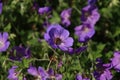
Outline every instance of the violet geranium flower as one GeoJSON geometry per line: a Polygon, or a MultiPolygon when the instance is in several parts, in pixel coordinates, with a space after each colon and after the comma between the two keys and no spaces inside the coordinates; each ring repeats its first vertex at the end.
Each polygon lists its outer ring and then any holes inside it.
{"type": "Polygon", "coordinates": [[[13,66],[11,67],[13,68],[9,69],[9,74],[7,78],[10,80],[18,80],[17,74],[19,73],[15,71],[17,70],[15,69],[19,68],[17,66],[13,66]]]}
{"type": "Polygon", "coordinates": [[[98,64],[97,62],[96,67],[97,69],[93,72],[95,73],[93,73],[96,80],[112,80],[112,76],[113,78],[111,71],[110,73],[111,65],[110,63],[104,64],[103,64],[102,60],[98,58],[97,60],[98,64]]]}
{"type": "Polygon", "coordinates": [[[95,33],[95,29],[94,29],[93,25],[92,25],[88,23],[85,23],[79,26],[75,27],[75,33],[79,38],[79,42],[85,42],[89,40],[95,33]]]}
{"type": "Polygon", "coordinates": [[[58,24],[53,24],[49,26],[46,33],[45,32],[44,38],[52,48],[56,48],[54,49],[58,48],[64,51],[67,51],[69,47],[70,48],[73,44],[73,38],[71,37],[69,37],[69,31],[68,31],[62,27],[58,24]]]}
{"type": "Polygon", "coordinates": [[[0,52],[6,51],[10,44],[10,43],[11,42],[7,41],[8,37],[8,33],[7,32],[3,32],[3,33],[4,34],[0,33],[0,52]]]}
{"type": "Polygon", "coordinates": [[[24,46],[15,46],[15,48],[14,46],[10,52],[9,58],[12,60],[14,60],[21,61],[23,57],[24,58],[29,58],[31,53],[29,49],[27,48],[22,47],[24,46]]]}
{"type": "Polygon", "coordinates": [[[62,24],[66,26],[67,27],[71,24],[70,20],[69,20],[71,15],[72,9],[70,8],[68,9],[66,9],[62,11],[60,17],[61,15],[62,24]]]}
{"type": "Polygon", "coordinates": [[[49,77],[47,73],[42,67],[38,67],[38,69],[35,67],[32,66],[27,70],[29,74],[33,75],[33,76],[38,78],[36,79],[43,80],[47,80],[48,76],[49,77]]]}
{"type": "Polygon", "coordinates": [[[82,46],[78,48],[69,48],[68,53],[72,55],[73,54],[78,54],[85,51],[87,48],[87,46],[82,46]]]}
{"type": "Polygon", "coordinates": [[[120,51],[116,51],[114,52],[114,56],[111,60],[111,63],[112,67],[118,71],[119,73],[120,71],[120,51]]]}
{"type": "MultiPolygon", "coordinates": [[[[18,78],[21,71],[22,70],[19,71],[15,70],[19,67],[17,66],[12,66],[11,70],[10,68],[9,70],[9,74],[7,78],[9,79],[7,80],[20,80],[18,78]]],[[[26,80],[27,79],[23,76],[22,75],[22,80],[26,80]]]]}
{"type": "Polygon", "coordinates": [[[3,4],[1,0],[0,1],[0,15],[2,12],[2,8],[3,4]]]}
{"type": "Polygon", "coordinates": [[[113,77],[110,71],[111,70],[106,69],[103,71],[101,71],[103,73],[100,73],[100,71],[99,72],[97,71],[94,72],[94,76],[96,80],[112,80],[112,76],[113,77]]]}
{"type": "Polygon", "coordinates": [[[51,12],[51,7],[40,7],[38,10],[38,12],[40,15],[47,14],[51,12]]]}
{"type": "Polygon", "coordinates": [[[88,0],[88,4],[93,5],[98,1],[96,0],[88,0]]]}
{"type": "Polygon", "coordinates": [[[62,75],[60,74],[55,74],[54,70],[51,68],[48,70],[49,78],[49,79],[62,80],[62,75]]]}
{"type": "Polygon", "coordinates": [[[90,25],[95,25],[98,20],[99,20],[100,16],[99,12],[98,14],[98,8],[97,10],[96,6],[92,5],[88,5],[82,9],[81,21],[84,23],[87,23],[85,22],[92,24],[90,25]]]}
{"type": "Polygon", "coordinates": [[[88,78],[84,78],[79,74],[76,75],[76,80],[91,80],[88,78]]]}

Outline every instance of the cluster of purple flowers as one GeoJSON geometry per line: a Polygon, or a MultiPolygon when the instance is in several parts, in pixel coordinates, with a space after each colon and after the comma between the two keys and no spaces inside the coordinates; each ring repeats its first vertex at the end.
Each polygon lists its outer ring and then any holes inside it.
{"type": "Polygon", "coordinates": [[[96,65],[97,69],[93,72],[95,73],[93,73],[96,80],[112,80],[113,76],[111,71],[113,70],[111,69],[115,69],[118,73],[120,70],[120,61],[119,63],[120,57],[120,51],[115,51],[114,54],[113,58],[110,59],[110,63],[104,64],[100,58],[97,59],[97,63],[98,62],[96,65]]]}
{"type": "MultiPolygon", "coordinates": [[[[59,24],[57,23],[55,24],[49,24],[49,27],[48,25],[45,35],[44,33],[44,38],[49,45],[54,49],[59,49],[62,51],[67,52],[71,54],[75,53],[79,53],[85,50],[86,50],[87,46],[83,46],[76,49],[75,47],[75,49],[72,47],[74,42],[74,40],[71,36],[70,38],[70,32],[59,24]]],[[[95,28],[94,30],[95,25],[99,19],[100,18],[100,14],[98,13],[98,9],[95,5],[95,2],[98,0],[88,0],[88,5],[83,8],[82,8],[81,20],[82,24],[77,26],[74,28],[75,32],[75,34],[79,37],[78,41],[84,43],[91,39],[95,33],[95,28]]],[[[120,51],[115,51],[114,54],[113,58],[111,58],[110,63],[106,64],[105,64],[100,60],[102,59],[97,59],[97,62],[96,67],[93,73],[94,76],[96,80],[112,80],[113,76],[111,71],[109,70],[114,69],[118,72],[120,72],[120,51]]],[[[62,80],[62,74],[58,74],[58,72],[56,72],[51,68],[50,68],[47,70],[46,70],[42,67],[39,66],[38,68],[34,66],[29,66],[29,67],[27,70],[28,74],[33,76],[34,77],[38,80],[47,80],[49,79],[62,80]]],[[[23,58],[27,59],[31,58],[31,53],[30,49],[22,46],[15,46],[10,50],[9,55],[9,59],[12,61],[16,61],[20,62],[24,59],[23,58]]],[[[60,15],[61,19],[61,24],[67,27],[71,25],[70,16],[71,18],[72,8],[68,8],[68,9],[63,10],[60,15]]],[[[8,33],[6,32],[2,32],[4,33],[0,33],[0,52],[3,52],[7,50],[10,44],[10,43],[8,40],[8,33]]],[[[10,80],[19,80],[18,76],[20,75],[21,71],[22,70],[18,71],[18,66],[12,66],[11,70],[10,68],[9,70],[9,74],[7,78],[10,80]]],[[[40,15],[44,15],[44,14],[48,16],[51,12],[51,7],[40,7],[39,9],[38,7],[38,12],[40,15]]],[[[78,73],[76,76],[76,80],[91,80],[87,77],[85,77],[81,75],[78,73]]],[[[2,4],[1,0],[0,1],[0,15],[2,11],[2,4]]],[[[62,61],[57,65],[60,67],[63,65],[62,61]]],[[[27,80],[26,79],[23,74],[23,80],[27,80]]]]}
{"type": "Polygon", "coordinates": [[[28,69],[28,73],[32,75],[37,77],[38,79],[42,80],[53,79],[58,80],[62,80],[62,75],[60,74],[55,74],[53,69],[51,68],[47,71],[46,71],[41,67],[39,67],[37,71],[36,67],[31,67],[28,69]]]}
{"type": "MultiPolygon", "coordinates": [[[[45,71],[42,67],[38,67],[38,70],[36,67],[32,66],[30,66],[27,71],[30,75],[34,76],[37,80],[44,80],[53,79],[58,80],[62,80],[62,75],[60,74],[55,74],[53,69],[50,68],[48,71],[45,71]]],[[[9,74],[7,78],[10,80],[19,80],[18,76],[20,75],[20,71],[17,70],[18,66],[12,66],[11,70],[10,68],[9,70],[9,74]]],[[[23,76],[22,80],[26,80],[27,79],[23,76]]]]}
{"type": "Polygon", "coordinates": [[[71,24],[70,17],[72,12],[72,8],[68,8],[68,9],[63,10],[60,15],[61,17],[62,24],[67,27],[71,24]]]}
{"type": "Polygon", "coordinates": [[[95,61],[97,61],[96,67],[97,69],[93,72],[95,73],[93,73],[96,80],[111,80],[113,76],[112,75],[111,70],[110,72],[111,67],[109,63],[108,64],[104,64],[100,58],[99,58],[95,61]]]}
{"type": "Polygon", "coordinates": [[[95,33],[95,31],[94,27],[96,23],[99,19],[100,17],[100,13],[99,15],[97,7],[91,4],[89,4],[82,9],[82,13],[81,17],[82,25],[77,26],[75,29],[75,33],[79,38],[79,42],[85,42],[89,40],[95,33]]]}

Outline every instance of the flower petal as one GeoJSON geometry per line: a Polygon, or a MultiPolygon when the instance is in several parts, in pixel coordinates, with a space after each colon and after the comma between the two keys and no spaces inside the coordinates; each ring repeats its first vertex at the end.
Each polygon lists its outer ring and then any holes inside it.
{"type": "Polygon", "coordinates": [[[42,79],[46,79],[48,76],[48,75],[45,70],[41,67],[39,67],[38,70],[39,73],[42,78],[42,79]]]}
{"type": "Polygon", "coordinates": [[[62,29],[61,33],[61,37],[60,35],[61,39],[65,40],[63,39],[66,39],[69,35],[69,31],[64,29],[62,29]]]}
{"type": "Polygon", "coordinates": [[[34,76],[39,76],[39,74],[36,68],[37,67],[32,67],[32,66],[27,70],[28,72],[28,73],[34,76]]]}
{"type": "Polygon", "coordinates": [[[6,32],[3,33],[3,38],[4,42],[6,42],[8,38],[8,33],[6,32]]]}
{"type": "Polygon", "coordinates": [[[72,37],[68,37],[68,38],[64,40],[64,43],[66,47],[68,47],[72,46],[74,41],[72,37]]]}
{"type": "Polygon", "coordinates": [[[5,44],[6,45],[1,48],[2,51],[7,51],[5,50],[9,47],[10,43],[8,40],[5,44]]]}

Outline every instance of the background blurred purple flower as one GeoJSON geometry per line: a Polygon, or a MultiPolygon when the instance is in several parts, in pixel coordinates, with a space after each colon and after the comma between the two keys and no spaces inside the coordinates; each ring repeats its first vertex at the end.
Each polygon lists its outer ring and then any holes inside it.
{"type": "Polygon", "coordinates": [[[2,9],[3,5],[2,1],[0,0],[0,15],[2,13],[2,9]]]}
{"type": "Polygon", "coordinates": [[[47,18],[43,23],[43,27],[46,28],[48,28],[50,25],[50,23],[47,18]]]}
{"type": "Polygon", "coordinates": [[[63,61],[61,59],[58,63],[58,64],[57,68],[60,69],[62,67],[63,63],[63,61]]]}
{"type": "Polygon", "coordinates": [[[94,29],[93,25],[86,23],[83,24],[79,26],[75,27],[75,33],[79,38],[80,43],[81,42],[85,42],[89,40],[95,33],[95,29],[94,29]]]}
{"type": "Polygon", "coordinates": [[[111,68],[111,66],[108,62],[108,64],[103,64],[102,60],[99,58],[95,61],[97,61],[96,67],[97,69],[93,72],[95,73],[93,73],[96,80],[111,80],[113,76],[112,75],[112,74],[109,69],[111,68]]]}
{"type": "Polygon", "coordinates": [[[21,61],[23,57],[24,58],[29,58],[31,53],[29,49],[30,48],[25,48],[22,46],[15,46],[15,48],[14,46],[10,52],[9,57],[9,58],[13,60],[21,61]]]}
{"type": "Polygon", "coordinates": [[[62,11],[60,17],[61,15],[61,18],[62,24],[66,26],[67,27],[71,24],[70,20],[69,20],[71,15],[72,9],[70,8],[68,9],[66,9],[62,11]]]}
{"type": "Polygon", "coordinates": [[[98,1],[96,0],[88,0],[88,4],[93,5],[98,1]]]}
{"type": "Polygon", "coordinates": [[[69,48],[68,53],[73,54],[77,54],[82,52],[86,50],[87,48],[87,46],[83,46],[75,49],[73,48],[69,48]]]}
{"type": "Polygon", "coordinates": [[[103,73],[102,75],[101,73],[100,80],[112,80],[112,76],[113,77],[110,71],[111,70],[106,69],[103,73]]]}
{"type": "Polygon", "coordinates": [[[7,78],[10,80],[18,80],[17,74],[19,73],[15,71],[17,70],[15,69],[19,68],[17,66],[13,66],[11,67],[13,68],[9,69],[9,74],[7,78]]]}
{"type": "Polygon", "coordinates": [[[76,75],[76,80],[91,80],[88,78],[84,78],[79,74],[76,75]]]}
{"type": "Polygon", "coordinates": [[[38,9],[38,13],[41,15],[45,14],[49,14],[51,11],[52,10],[51,7],[41,7],[38,9]]]}
{"type": "Polygon", "coordinates": [[[88,5],[82,9],[81,21],[84,23],[89,23],[93,25],[95,25],[98,20],[99,20],[100,16],[100,13],[99,15],[98,10],[96,6],[90,5],[88,5]]]}
{"type": "Polygon", "coordinates": [[[55,80],[53,79],[58,80],[62,80],[62,75],[60,74],[55,74],[53,69],[51,68],[48,70],[49,78],[55,80]]]}
{"type": "Polygon", "coordinates": [[[49,44],[51,47],[57,49],[55,48],[59,48],[64,51],[67,51],[69,47],[71,47],[73,44],[73,38],[71,37],[69,37],[69,31],[68,31],[60,26],[59,24],[53,24],[49,26],[46,33],[45,32],[44,38],[49,44]]]}
{"type": "Polygon", "coordinates": [[[101,74],[99,70],[99,72],[97,71],[94,72],[94,76],[96,80],[112,80],[112,76],[113,77],[110,71],[111,70],[106,69],[103,71],[102,69],[101,74]]]}
{"type": "Polygon", "coordinates": [[[120,69],[120,51],[116,51],[114,52],[114,56],[111,60],[111,63],[112,67],[118,71],[119,73],[120,69]]]}
{"type": "Polygon", "coordinates": [[[39,7],[38,2],[37,4],[36,0],[33,0],[33,7],[31,8],[36,9],[40,8],[39,7]]]}
{"type": "Polygon", "coordinates": [[[32,67],[32,66],[27,70],[28,72],[28,73],[36,77],[41,80],[47,80],[47,78],[49,78],[48,74],[46,72],[42,67],[38,67],[38,70],[36,67],[32,67]]]}
{"type": "Polygon", "coordinates": [[[4,34],[0,33],[0,52],[5,51],[6,51],[10,44],[10,43],[11,42],[7,41],[8,37],[8,33],[7,32],[3,32],[3,33],[4,34]]]}

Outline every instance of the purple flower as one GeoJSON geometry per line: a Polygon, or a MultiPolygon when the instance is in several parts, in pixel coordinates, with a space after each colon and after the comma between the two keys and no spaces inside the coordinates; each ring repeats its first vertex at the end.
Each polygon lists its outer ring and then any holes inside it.
{"type": "Polygon", "coordinates": [[[46,72],[42,67],[38,67],[38,70],[36,67],[32,67],[32,66],[27,70],[28,72],[28,73],[36,77],[41,80],[47,80],[47,78],[49,78],[48,74],[46,72]]]}
{"type": "Polygon", "coordinates": [[[38,12],[40,15],[47,14],[51,12],[51,8],[49,7],[40,7],[38,10],[38,12]]]}
{"type": "Polygon", "coordinates": [[[62,80],[62,75],[60,74],[55,74],[53,69],[51,67],[48,71],[49,77],[50,79],[61,80],[62,80]]]}
{"type": "Polygon", "coordinates": [[[95,6],[91,5],[89,5],[85,7],[82,9],[81,21],[84,23],[90,23],[91,25],[95,25],[98,20],[99,20],[100,16],[99,12],[98,14],[98,10],[95,6]]]}
{"type": "Polygon", "coordinates": [[[115,51],[114,54],[114,56],[111,60],[111,64],[115,70],[116,69],[119,73],[120,69],[120,51],[115,51]]]}
{"type": "Polygon", "coordinates": [[[84,78],[79,74],[76,75],[76,80],[91,80],[87,78],[84,78]]]}
{"type": "Polygon", "coordinates": [[[22,80],[27,80],[24,76],[22,80]]]}
{"type": "Polygon", "coordinates": [[[66,26],[67,28],[71,23],[69,19],[71,15],[72,9],[70,8],[68,9],[66,9],[61,12],[61,16],[60,14],[62,20],[62,24],[66,26]]]}
{"type": "Polygon", "coordinates": [[[93,72],[95,73],[93,73],[96,80],[111,80],[113,76],[112,75],[112,74],[109,69],[111,68],[111,66],[108,62],[108,64],[103,64],[102,60],[101,59],[97,59],[97,63],[98,62],[96,65],[97,69],[93,72]]]}
{"type": "Polygon", "coordinates": [[[24,58],[30,58],[30,54],[31,54],[30,50],[27,48],[22,47],[24,46],[15,46],[15,48],[14,46],[10,52],[9,58],[12,60],[14,60],[21,61],[23,57],[24,58]]]}
{"type": "Polygon", "coordinates": [[[103,73],[102,75],[101,73],[100,80],[112,80],[112,76],[113,77],[111,73],[107,68],[103,73]]]}
{"type": "Polygon", "coordinates": [[[3,32],[3,33],[4,34],[0,33],[0,52],[6,51],[10,44],[10,43],[11,42],[7,41],[8,37],[8,33],[7,32],[3,32]]]}
{"type": "Polygon", "coordinates": [[[9,70],[9,74],[7,78],[10,80],[18,80],[18,77],[17,76],[18,72],[14,71],[19,67],[15,66],[12,66],[11,70],[10,68],[9,70]]]}
{"type": "Polygon", "coordinates": [[[79,26],[75,27],[75,33],[79,38],[80,43],[81,42],[85,42],[89,40],[95,33],[95,31],[93,25],[92,25],[88,23],[85,23],[79,26]]]}
{"type": "Polygon", "coordinates": [[[94,76],[96,80],[112,80],[112,76],[113,77],[110,71],[111,70],[106,69],[105,70],[99,71],[100,72],[96,71],[94,72],[94,76]]]}
{"type": "Polygon", "coordinates": [[[31,8],[36,9],[40,8],[39,7],[38,2],[37,4],[36,0],[33,0],[33,7],[31,8]]]}
{"type": "Polygon", "coordinates": [[[68,53],[73,54],[77,54],[82,52],[86,50],[87,48],[87,46],[83,46],[75,49],[73,48],[69,48],[68,53]]]}
{"type": "Polygon", "coordinates": [[[0,15],[2,13],[2,9],[3,5],[2,1],[0,0],[0,15]]]}
{"type": "Polygon", "coordinates": [[[54,49],[58,48],[64,51],[67,51],[69,47],[70,48],[73,44],[73,38],[71,37],[69,37],[69,31],[68,31],[60,26],[59,24],[53,24],[49,26],[46,33],[45,32],[44,38],[52,48],[56,48],[54,49]]]}
{"type": "Polygon", "coordinates": [[[48,28],[50,25],[50,23],[48,19],[47,19],[43,22],[43,26],[44,28],[48,28]]]}
{"type": "Polygon", "coordinates": [[[98,1],[96,0],[88,0],[88,4],[93,5],[98,1]]]}
{"type": "Polygon", "coordinates": [[[57,68],[60,69],[62,67],[63,63],[63,61],[61,59],[58,63],[58,64],[57,68]]]}

